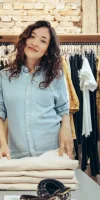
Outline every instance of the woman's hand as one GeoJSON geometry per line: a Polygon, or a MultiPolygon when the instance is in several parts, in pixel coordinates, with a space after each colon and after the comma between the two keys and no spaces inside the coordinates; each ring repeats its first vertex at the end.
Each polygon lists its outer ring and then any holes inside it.
{"type": "Polygon", "coordinates": [[[4,157],[8,157],[6,158],[11,159],[9,149],[7,144],[5,144],[1,146],[0,151],[0,158],[4,157]]]}
{"type": "Polygon", "coordinates": [[[59,150],[59,155],[62,156],[64,152],[71,158],[72,158],[73,148],[73,140],[72,136],[70,123],[69,116],[65,115],[66,116],[63,116],[62,120],[62,124],[60,129],[59,138],[60,149],[59,150]]]}

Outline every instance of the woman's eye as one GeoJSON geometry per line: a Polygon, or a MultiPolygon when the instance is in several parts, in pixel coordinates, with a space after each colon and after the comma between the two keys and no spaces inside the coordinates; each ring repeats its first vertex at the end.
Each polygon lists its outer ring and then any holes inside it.
{"type": "Polygon", "coordinates": [[[36,38],[33,36],[31,36],[31,38],[36,38]]]}
{"type": "Polygon", "coordinates": [[[41,40],[41,42],[46,43],[45,41],[41,40]]]}

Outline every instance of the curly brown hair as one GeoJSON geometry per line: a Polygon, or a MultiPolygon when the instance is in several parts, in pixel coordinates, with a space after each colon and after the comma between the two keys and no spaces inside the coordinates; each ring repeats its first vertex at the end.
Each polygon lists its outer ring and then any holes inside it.
{"type": "Polygon", "coordinates": [[[59,49],[60,44],[54,28],[52,28],[50,23],[47,21],[38,21],[28,26],[19,37],[19,40],[16,45],[16,51],[17,49],[16,57],[12,64],[10,65],[10,69],[9,69],[11,73],[10,74],[9,79],[10,81],[12,77],[18,77],[21,71],[22,64],[23,65],[25,65],[25,62],[26,56],[24,52],[24,49],[26,44],[26,40],[31,37],[31,34],[34,29],[37,29],[41,27],[47,27],[49,31],[50,35],[50,41],[48,49],[48,55],[44,55],[41,60],[40,65],[40,66],[32,76],[32,80],[36,73],[38,73],[42,70],[44,71],[44,75],[45,77],[44,81],[40,83],[39,87],[41,88],[45,88],[49,86],[52,81],[56,78],[61,76],[63,70],[62,67],[62,61],[60,53],[60,47],[59,49]]]}

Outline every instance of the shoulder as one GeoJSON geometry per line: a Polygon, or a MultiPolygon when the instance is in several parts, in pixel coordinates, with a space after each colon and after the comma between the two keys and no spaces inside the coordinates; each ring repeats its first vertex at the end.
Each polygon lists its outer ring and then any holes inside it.
{"type": "Polygon", "coordinates": [[[4,77],[8,78],[10,74],[10,73],[9,69],[11,68],[6,68],[0,71],[0,77],[2,78],[6,78],[4,77]]]}
{"type": "Polygon", "coordinates": [[[60,71],[59,77],[56,77],[55,80],[56,83],[61,84],[64,80],[65,82],[65,75],[63,71],[60,71]]]}

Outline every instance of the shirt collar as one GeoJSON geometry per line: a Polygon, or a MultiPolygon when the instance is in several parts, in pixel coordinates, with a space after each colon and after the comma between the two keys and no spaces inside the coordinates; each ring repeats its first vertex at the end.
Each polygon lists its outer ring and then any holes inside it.
{"type": "MultiPolygon", "coordinates": [[[[24,65],[22,65],[21,70],[21,72],[28,73],[29,73],[29,71],[28,67],[27,67],[24,65]]],[[[40,66],[35,66],[36,67],[34,67],[36,71],[40,66]]]]}

